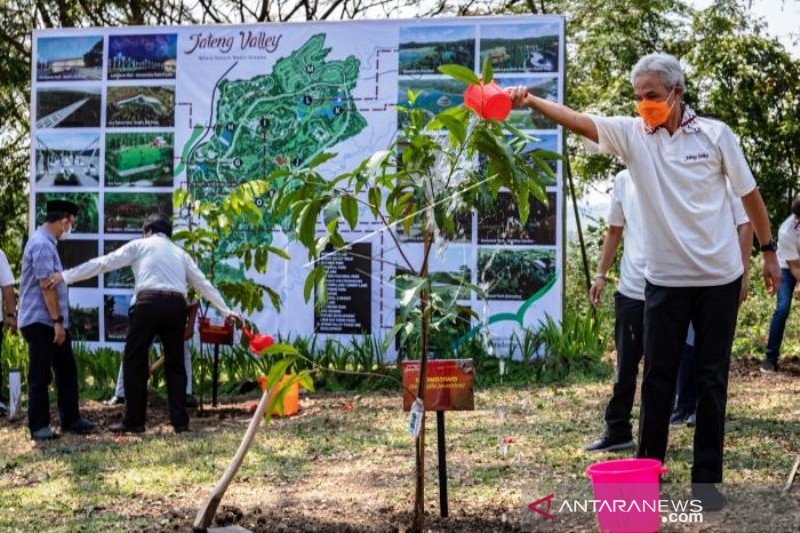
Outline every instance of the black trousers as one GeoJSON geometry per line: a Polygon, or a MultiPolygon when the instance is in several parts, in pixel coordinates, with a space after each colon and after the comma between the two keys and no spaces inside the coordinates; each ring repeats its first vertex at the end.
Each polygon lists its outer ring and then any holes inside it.
{"type": "Polygon", "coordinates": [[[147,383],[149,375],[149,353],[155,337],[159,336],[163,345],[170,418],[171,423],[176,427],[188,424],[188,415],[185,404],[187,379],[184,363],[184,353],[183,338],[186,325],[187,307],[184,298],[178,294],[170,295],[163,293],[142,292],[138,295],[130,315],[130,324],[123,357],[123,369],[126,400],[126,412],[124,423],[129,426],[144,426],[146,421],[147,393],[147,383]]]}
{"type": "Polygon", "coordinates": [[[679,369],[675,403],[674,410],[689,414],[694,413],[696,408],[697,396],[694,363],[694,345],[685,344],[683,350],[681,363],[679,369]]]}
{"type": "Polygon", "coordinates": [[[60,422],[62,428],[68,427],[79,420],[77,370],[69,332],[64,343],[59,346],[54,343],[55,331],[53,327],[38,322],[21,328],[22,334],[28,344],[29,361],[28,380],[28,425],[31,433],[50,425],[48,388],[54,373],[60,422]]]}
{"type": "Polygon", "coordinates": [[[608,435],[614,439],[627,440],[632,439],[632,426],[630,420],[636,389],[636,383],[639,365],[643,355],[644,301],[630,298],[618,292],[615,295],[615,342],[617,353],[616,371],[612,397],[606,409],[605,418],[608,435]]]}
{"type": "Polygon", "coordinates": [[[665,459],[668,437],[669,423],[678,371],[690,321],[695,325],[695,377],[698,395],[696,412],[697,422],[694,437],[694,457],[692,472],[692,483],[718,483],[722,481],[724,440],[728,377],[732,344],[735,331],[741,282],[741,278],[725,285],[706,287],[663,287],[647,283],[645,294],[645,362],[643,375],[638,457],[665,459]]]}

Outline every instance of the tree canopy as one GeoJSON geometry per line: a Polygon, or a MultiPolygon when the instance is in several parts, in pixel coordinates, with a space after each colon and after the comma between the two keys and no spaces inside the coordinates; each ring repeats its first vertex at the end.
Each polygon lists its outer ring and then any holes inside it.
{"type": "MultiPolygon", "coordinates": [[[[367,17],[505,14],[564,14],[567,19],[567,103],[575,108],[606,114],[633,114],[633,95],[627,73],[640,56],[657,50],[673,53],[685,62],[689,102],[702,114],[715,115],[727,123],[737,132],[768,206],[773,225],[787,216],[790,201],[797,192],[800,166],[800,83],[800,59],[791,56],[777,39],[767,36],[763,22],[754,16],[747,2],[739,0],[716,0],[708,9],[696,10],[685,0],[444,0],[420,3],[412,0],[302,0],[283,2],[276,0],[7,0],[0,2],[0,51],[5,59],[0,64],[0,168],[0,245],[15,263],[27,224],[30,133],[31,32],[35,28],[173,24],[274,22],[363,18],[367,17]]],[[[620,166],[619,161],[604,156],[588,156],[572,137],[569,151],[579,185],[610,177],[620,166]]]]}

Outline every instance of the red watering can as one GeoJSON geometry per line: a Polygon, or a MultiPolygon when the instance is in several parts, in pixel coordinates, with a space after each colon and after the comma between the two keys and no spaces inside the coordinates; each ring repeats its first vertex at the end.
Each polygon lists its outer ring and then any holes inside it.
{"type": "Polygon", "coordinates": [[[262,334],[256,334],[252,332],[246,326],[242,330],[243,335],[248,338],[250,351],[256,354],[259,354],[274,344],[273,338],[271,336],[262,334]]]}
{"type": "Polygon", "coordinates": [[[512,102],[510,96],[494,81],[488,84],[473,85],[469,85],[464,93],[464,100],[465,106],[473,110],[484,120],[490,120],[505,121],[511,112],[512,106],[512,102]]]}

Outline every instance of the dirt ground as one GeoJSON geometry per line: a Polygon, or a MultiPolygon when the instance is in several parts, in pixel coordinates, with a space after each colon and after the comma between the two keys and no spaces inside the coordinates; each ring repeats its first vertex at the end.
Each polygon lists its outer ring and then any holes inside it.
{"type": "MultiPolygon", "coordinates": [[[[174,436],[169,425],[165,400],[152,395],[147,434],[117,438],[103,430],[121,418],[123,409],[91,401],[83,402],[84,414],[99,423],[100,431],[88,437],[66,435],[52,443],[35,444],[28,440],[23,421],[0,421],[0,485],[0,531],[187,531],[195,513],[234,453],[250,417],[256,397],[225,398],[219,407],[193,411],[190,433],[174,436]]],[[[405,531],[410,523],[413,498],[413,441],[405,433],[406,415],[401,412],[397,393],[317,394],[302,400],[300,416],[275,420],[263,430],[218,510],[216,525],[238,524],[253,531],[358,532],[405,531]]],[[[602,413],[610,388],[608,381],[559,387],[499,388],[477,393],[475,412],[447,413],[449,501],[450,517],[440,518],[438,504],[435,418],[429,417],[426,506],[430,531],[594,531],[597,527],[593,514],[560,514],[551,522],[528,510],[527,504],[554,491],[557,501],[588,494],[589,485],[583,471],[593,461],[629,456],[630,452],[589,456],[581,447],[603,430],[602,413]]],[[[726,493],[732,501],[725,512],[704,515],[704,524],[669,525],[661,531],[768,531],[772,533],[800,531],[800,478],[785,498],[779,495],[795,457],[800,453],[800,360],[787,363],[778,375],[764,377],[755,360],[736,363],[732,369],[726,443],[726,493]],[[758,502],[758,515],[753,512],[752,502],[758,502]]],[[[679,494],[688,479],[691,460],[691,429],[679,428],[671,430],[668,479],[679,494]]]]}

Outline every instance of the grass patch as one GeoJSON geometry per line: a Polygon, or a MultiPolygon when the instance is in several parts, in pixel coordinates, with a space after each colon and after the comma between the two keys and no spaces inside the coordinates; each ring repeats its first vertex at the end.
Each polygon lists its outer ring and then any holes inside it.
{"type": "MultiPolygon", "coordinates": [[[[166,414],[163,406],[151,410],[154,423],[143,437],[117,439],[102,432],[88,437],[68,436],[43,446],[32,445],[23,424],[0,421],[0,530],[109,531],[186,529],[203,499],[234,452],[248,420],[242,406],[251,398],[237,398],[192,419],[193,432],[176,437],[162,421],[166,414]]],[[[400,408],[400,393],[377,392],[359,395],[321,394],[302,401],[300,416],[276,420],[262,431],[219,511],[220,522],[237,523],[256,531],[274,531],[283,528],[294,531],[384,531],[408,526],[413,496],[413,442],[404,432],[406,417],[400,408]],[[346,402],[354,402],[353,410],[342,410],[346,402]]],[[[475,411],[446,414],[451,520],[438,519],[435,417],[428,417],[427,496],[431,527],[454,530],[536,530],[544,526],[525,508],[529,502],[555,491],[556,501],[589,491],[584,469],[592,462],[626,454],[589,455],[582,448],[603,430],[602,414],[612,386],[608,379],[533,387],[497,386],[477,391],[475,411]]],[[[800,520],[797,486],[788,500],[778,495],[796,455],[800,425],[800,379],[786,374],[762,378],[753,364],[732,374],[726,442],[726,488],[732,503],[725,512],[706,517],[703,531],[793,531],[800,520]],[[755,516],[748,501],[758,501],[765,511],[755,516]]],[[[671,430],[668,464],[670,485],[678,491],[689,481],[693,430],[683,427],[671,430]]],[[[591,531],[596,528],[593,516],[559,515],[552,531],[591,531]]],[[[106,413],[111,409],[86,401],[90,416],[106,413]]],[[[697,531],[689,526],[673,531],[697,531]]]]}

